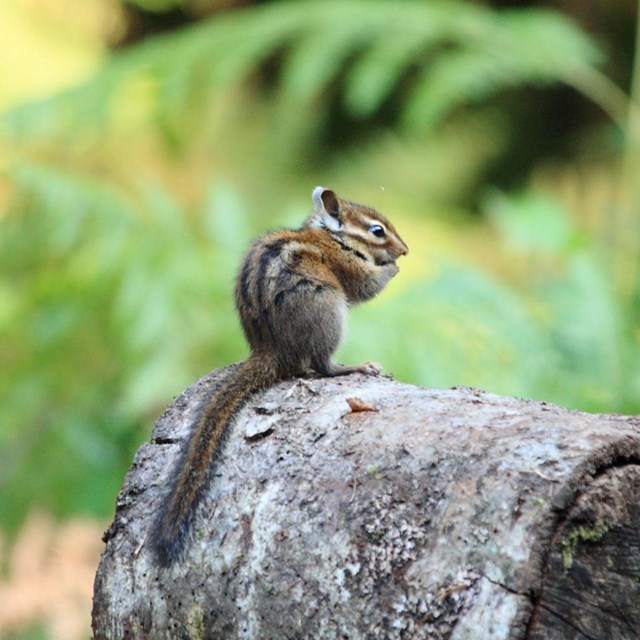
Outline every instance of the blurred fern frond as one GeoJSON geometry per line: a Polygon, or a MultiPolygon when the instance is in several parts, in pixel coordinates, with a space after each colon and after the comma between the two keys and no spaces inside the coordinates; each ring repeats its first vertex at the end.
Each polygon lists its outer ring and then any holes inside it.
{"type": "MultiPolygon", "coordinates": [[[[573,78],[593,77],[602,56],[592,39],[566,18],[552,11],[524,9],[499,12],[470,2],[419,2],[415,0],[313,0],[306,2],[280,2],[236,11],[202,22],[166,36],[157,37],[113,56],[88,84],[44,102],[22,106],[5,115],[5,123],[13,133],[29,133],[71,117],[75,125],[83,121],[92,124],[107,121],[119,94],[135,82],[146,82],[151,88],[151,104],[160,122],[173,126],[196,108],[201,108],[253,76],[275,59],[278,73],[271,83],[291,114],[291,105],[311,105],[337,90],[346,111],[355,118],[367,118],[393,100],[401,119],[412,131],[435,125],[458,105],[481,100],[507,87],[528,83],[572,82],[573,78]]],[[[318,112],[317,108],[306,112],[311,120],[318,112]]],[[[579,88],[588,93],[584,81],[579,88]]]]}
{"type": "Polygon", "coordinates": [[[231,234],[246,245],[240,225],[242,203],[230,186],[218,183],[202,224],[193,220],[162,185],[137,176],[135,196],[104,178],[42,164],[23,162],[12,167],[9,176],[14,186],[5,215],[0,215],[0,351],[3,369],[0,384],[4,421],[0,436],[0,514],[4,528],[14,527],[34,500],[59,515],[78,510],[95,515],[106,515],[129,459],[149,416],[158,412],[158,404],[210,367],[212,360],[231,361],[241,345],[227,293],[228,282],[211,277],[235,258],[231,234]],[[206,231],[221,217],[220,207],[225,207],[227,235],[214,236],[206,231]]]}

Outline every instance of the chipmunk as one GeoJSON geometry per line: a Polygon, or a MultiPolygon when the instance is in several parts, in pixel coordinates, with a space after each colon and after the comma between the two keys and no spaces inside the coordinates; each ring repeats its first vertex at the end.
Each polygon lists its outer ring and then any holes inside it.
{"type": "Polygon", "coordinates": [[[314,209],[299,229],[274,231],[255,241],[245,257],[236,281],[235,301],[245,335],[251,349],[250,357],[238,365],[204,403],[174,473],[173,484],[158,513],[152,535],[154,551],[160,564],[167,567],[179,557],[185,545],[196,508],[205,494],[214,463],[220,454],[224,438],[231,424],[251,396],[283,380],[303,375],[310,369],[324,376],[339,376],[357,372],[374,376],[382,369],[372,362],[347,367],[331,361],[343,335],[348,306],[374,298],[398,272],[397,258],[407,254],[408,248],[389,221],[374,209],[341,199],[330,189],[316,187],[313,192],[314,209]]]}

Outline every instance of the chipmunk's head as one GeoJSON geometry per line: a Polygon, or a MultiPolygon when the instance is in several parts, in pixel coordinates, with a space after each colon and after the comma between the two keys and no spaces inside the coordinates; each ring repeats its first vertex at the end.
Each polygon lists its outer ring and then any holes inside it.
{"type": "Polygon", "coordinates": [[[408,254],[408,248],[391,223],[381,214],[372,208],[340,199],[333,190],[317,186],[313,191],[314,210],[305,222],[304,227],[322,228],[343,240],[346,244],[365,256],[378,266],[395,262],[399,257],[408,254]]]}

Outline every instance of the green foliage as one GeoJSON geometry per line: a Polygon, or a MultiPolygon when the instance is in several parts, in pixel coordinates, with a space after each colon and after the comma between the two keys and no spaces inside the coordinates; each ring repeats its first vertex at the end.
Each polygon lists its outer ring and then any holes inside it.
{"type": "Polygon", "coordinates": [[[151,81],[150,101],[166,136],[178,141],[185,125],[185,115],[203,110],[215,96],[229,95],[230,90],[249,79],[277,55],[282,60],[276,87],[282,105],[279,132],[291,124],[291,117],[298,109],[317,108],[318,101],[325,101],[337,87],[345,109],[353,118],[370,118],[387,103],[399,101],[399,122],[410,132],[423,134],[461,105],[481,101],[507,88],[529,83],[571,82],[575,76],[594,71],[602,56],[592,41],[572,23],[555,12],[530,9],[498,12],[470,2],[399,0],[313,0],[302,2],[273,2],[251,10],[233,12],[207,20],[176,34],[156,38],[113,57],[95,77],[83,87],[43,103],[15,109],[6,120],[11,130],[25,134],[41,131],[46,126],[72,117],[75,123],[93,124],[106,121],[119,95],[136,83],[151,81]]]}
{"type": "Polygon", "coordinates": [[[240,204],[234,204],[225,185],[217,186],[202,218],[205,228],[192,227],[174,199],[157,184],[140,184],[140,203],[98,180],[24,164],[12,172],[17,194],[5,219],[0,220],[0,238],[3,263],[0,291],[5,302],[0,330],[4,373],[0,382],[0,395],[10,400],[3,409],[6,427],[0,432],[3,493],[2,520],[9,525],[21,516],[36,494],[40,504],[60,513],[75,511],[107,515],[135,445],[149,433],[149,422],[168,398],[210,368],[212,362],[228,363],[239,350],[240,337],[231,308],[228,282],[211,276],[235,259],[234,249],[248,242],[240,204]],[[212,235],[211,226],[225,232],[212,235]]]}
{"type": "Polygon", "coordinates": [[[10,634],[5,636],[5,640],[47,640],[48,636],[42,627],[38,625],[33,627],[27,631],[21,631],[15,634],[10,634]]]}

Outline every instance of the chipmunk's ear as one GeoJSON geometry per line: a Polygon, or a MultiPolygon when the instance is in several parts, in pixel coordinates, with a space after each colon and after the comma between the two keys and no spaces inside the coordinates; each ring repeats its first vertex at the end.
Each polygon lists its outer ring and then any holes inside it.
{"type": "Polygon", "coordinates": [[[311,226],[328,229],[332,231],[338,231],[342,226],[339,197],[332,190],[319,186],[313,190],[314,210],[312,218],[311,226]]]}
{"type": "Polygon", "coordinates": [[[340,208],[338,196],[330,189],[319,186],[313,190],[313,198],[316,210],[319,211],[324,211],[334,218],[338,219],[340,216],[340,208]]]}

